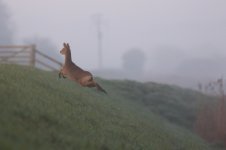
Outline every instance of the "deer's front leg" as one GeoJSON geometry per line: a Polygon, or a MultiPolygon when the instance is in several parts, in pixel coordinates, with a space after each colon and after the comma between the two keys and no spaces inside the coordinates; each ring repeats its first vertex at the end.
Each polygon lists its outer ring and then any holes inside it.
{"type": "Polygon", "coordinates": [[[62,78],[66,78],[63,73],[63,69],[60,69],[58,76],[59,78],[64,77],[62,78]]]}
{"type": "Polygon", "coordinates": [[[62,70],[61,68],[58,74],[58,78],[61,78],[62,74],[62,70]]]}
{"type": "Polygon", "coordinates": [[[66,77],[66,75],[65,77],[63,73],[62,75],[65,80],[66,77]]]}

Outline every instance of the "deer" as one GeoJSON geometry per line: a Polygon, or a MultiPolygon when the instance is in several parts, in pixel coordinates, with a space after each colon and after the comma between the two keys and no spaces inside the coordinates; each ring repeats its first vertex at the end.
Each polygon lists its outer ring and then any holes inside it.
{"type": "Polygon", "coordinates": [[[98,83],[94,81],[93,75],[88,71],[84,70],[75,64],[72,60],[71,55],[71,51],[70,47],[68,43],[63,43],[63,47],[60,51],[61,54],[64,55],[65,59],[64,63],[62,67],[59,72],[59,78],[63,77],[64,78],[68,77],[70,80],[74,81],[79,84],[83,87],[90,87],[88,88],[96,87],[97,90],[105,93],[106,95],[107,93],[98,83]]]}

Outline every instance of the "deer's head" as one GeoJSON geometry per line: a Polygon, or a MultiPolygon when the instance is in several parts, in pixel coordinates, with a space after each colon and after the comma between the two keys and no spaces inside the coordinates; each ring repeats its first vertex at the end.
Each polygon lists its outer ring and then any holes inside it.
{"type": "Polygon", "coordinates": [[[63,43],[63,47],[64,46],[60,51],[61,54],[64,55],[69,52],[70,52],[70,47],[68,43],[63,43]]]}

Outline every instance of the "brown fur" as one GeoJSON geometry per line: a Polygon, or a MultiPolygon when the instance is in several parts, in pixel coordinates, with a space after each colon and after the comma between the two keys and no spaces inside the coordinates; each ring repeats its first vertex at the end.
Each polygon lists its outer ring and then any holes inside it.
{"type": "Polygon", "coordinates": [[[86,87],[95,87],[98,88],[96,89],[105,93],[107,93],[99,84],[94,81],[93,76],[91,73],[82,69],[74,63],[73,62],[71,58],[71,52],[69,44],[63,43],[63,48],[60,52],[61,54],[65,56],[65,62],[62,68],[59,73],[59,78],[63,77],[64,78],[68,77],[70,79],[80,84],[81,86],[86,87]]]}

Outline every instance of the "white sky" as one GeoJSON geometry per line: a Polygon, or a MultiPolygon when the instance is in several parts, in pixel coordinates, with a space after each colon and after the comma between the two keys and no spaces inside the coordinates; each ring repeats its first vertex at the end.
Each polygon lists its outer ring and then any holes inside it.
{"type": "Polygon", "coordinates": [[[104,37],[103,41],[104,53],[104,68],[121,68],[121,61],[123,53],[129,49],[135,47],[141,48],[146,54],[148,59],[146,69],[161,72],[159,69],[171,71],[186,59],[198,57],[209,57],[221,55],[226,55],[226,0],[3,0],[8,6],[12,15],[12,20],[15,25],[17,43],[21,43],[25,37],[26,38],[35,36],[46,37],[52,40],[57,45],[59,49],[62,47],[62,42],[66,41],[71,44],[73,58],[76,63],[86,68],[93,69],[98,66],[97,44],[96,31],[93,15],[100,13],[103,17],[103,24],[102,28],[104,37]]]}

